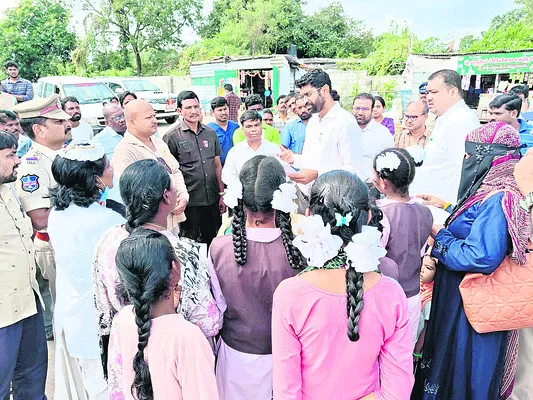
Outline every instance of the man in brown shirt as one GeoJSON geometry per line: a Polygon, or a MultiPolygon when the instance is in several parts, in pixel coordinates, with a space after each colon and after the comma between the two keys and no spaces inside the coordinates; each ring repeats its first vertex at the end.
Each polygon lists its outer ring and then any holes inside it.
{"type": "Polygon", "coordinates": [[[166,144],[160,139],[154,136],[157,131],[157,121],[153,108],[146,100],[138,99],[130,102],[124,107],[127,130],[121,142],[116,146],[112,162],[116,179],[120,182],[120,176],[128,166],[136,161],[144,159],[154,159],[162,164],[170,175],[178,194],[176,209],[171,213],[167,222],[167,228],[177,234],[179,230],[179,223],[185,220],[184,211],[189,198],[178,162],[171,154],[166,144]]]}
{"type": "Polygon", "coordinates": [[[221,148],[216,132],[211,128],[201,123],[201,110],[199,100],[196,94],[191,91],[183,91],[178,96],[177,100],[178,112],[184,118],[167,132],[163,139],[167,144],[173,156],[178,160],[190,197],[189,202],[185,211],[186,221],[180,224],[181,236],[209,245],[216,235],[221,223],[221,216],[225,211],[225,206],[222,200],[224,188],[221,178],[222,165],[220,160],[221,148]]]}
{"type": "Polygon", "coordinates": [[[17,179],[17,171],[20,161],[17,155],[17,141],[9,133],[0,131],[0,275],[2,282],[2,289],[0,293],[0,399],[10,399],[10,391],[14,399],[44,399],[48,359],[43,314],[36,275],[35,255],[32,240],[33,230],[31,221],[24,211],[12,183],[17,179]]]}
{"type": "Polygon", "coordinates": [[[420,100],[418,101],[414,101],[408,104],[404,117],[404,129],[394,135],[395,148],[406,148],[417,145],[424,149],[429,139],[430,135],[425,125],[428,115],[429,110],[427,104],[420,100]]]}
{"type": "Polygon", "coordinates": [[[229,84],[224,85],[225,93],[224,97],[225,97],[228,103],[229,111],[229,119],[233,121],[238,123],[238,118],[239,110],[241,103],[241,99],[233,91],[233,85],[229,84]]]}

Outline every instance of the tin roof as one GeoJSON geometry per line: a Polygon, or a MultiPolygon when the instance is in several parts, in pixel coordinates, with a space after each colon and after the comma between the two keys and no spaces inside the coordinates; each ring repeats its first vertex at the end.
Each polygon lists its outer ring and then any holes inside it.
{"type": "Polygon", "coordinates": [[[533,49],[519,49],[515,50],[497,50],[493,51],[471,52],[461,52],[439,53],[430,54],[426,53],[413,53],[412,55],[423,57],[432,58],[447,58],[457,56],[477,55],[492,54],[520,53],[521,52],[533,52],[533,49]]]}

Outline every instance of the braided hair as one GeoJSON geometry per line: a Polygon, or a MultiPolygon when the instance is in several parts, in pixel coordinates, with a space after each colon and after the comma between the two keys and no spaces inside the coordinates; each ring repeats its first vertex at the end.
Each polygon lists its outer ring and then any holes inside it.
{"type": "Polygon", "coordinates": [[[395,193],[401,196],[405,196],[408,192],[409,186],[412,182],[414,180],[416,167],[414,159],[407,150],[400,148],[390,148],[381,152],[374,158],[373,167],[376,172],[378,177],[383,179],[387,179],[391,185],[395,193]],[[393,153],[397,155],[400,160],[400,164],[397,169],[392,170],[385,168],[378,172],[376,168],[377,158],[388,153],[393,153]]]}
{"type": "Polygon", "coordinates": [[[133,361],[134,378],[131,390],[132,397],[141,400],[153,400],[153,389],[149,367],[145,359],[144,352],[149,340],[151,325],[151,318],[150,311],[153,304],[157,302],[171,290],[170,286],[173,263],[177,261],[173,248],[167,237],[159,232],[142,228],[138,228],[127,238],[122,241],[117,251],[116,262],[119,276],[129,297],[133,304],[138,334],[137,352],[133,361]]]}
{"type": "Polygon", "coordinates": [[[245,265],[247,260],[246,217],[246,211],[253,213],[260,213],[267,219],[277,212],[276,222],[282,233],[282,237],[287,256],[291,267],[295,269],[305,268],[304,259],[299,251],[292,243],[294,237],[292,231],[290,214],[274,210],[272,204],[273,194],[286,179],[285,171],[282,166],[275,158],[262,155],[258,155],[246,162],[241,171],[239,177],[243,187],[243,195],[234,211],[232,230],[235,259],[238,265],[245,265]]]}
{"type": "Polygon", "coordinates": [[[120,178],[120,193],[126,207],[126,215],[127,221],[125,225],[126,230],[131,233],[135,229],[153,219],[158,212],[165,191],[170,189],[171,182],[170,177],[166,170],[158,161],[151,159],[146,159],[137,161],[127,167],[124,171],[120,178]]]}
{"type": "MultiPolygon", "coordinates": [[[[325,224],[329,223],[331,227],[331,233],[340,237],[346,246],[351,240],[354,235],[361,232],[363,225],[372,225],[382,229],[380,222],[382,214],[375,205],[370,203],[368,189],[366,185],[356,176],[346,171],[336,170],[321,175],[312,186],[310,197],[310,211],[312,215],[320,215],[325,224]],[[335,212],[344,216],[351,212],[352,219],[348,225],[336,226],[335,212]],[[370,224],[368,221],[371,213],[370,224]]],[[[346,271],[346,278],[348,329],[348,336],[351,341],[359,341],[359,323],[363,305],[363,292],[364,274],[356,271],[350,266],[346,271]]]]}

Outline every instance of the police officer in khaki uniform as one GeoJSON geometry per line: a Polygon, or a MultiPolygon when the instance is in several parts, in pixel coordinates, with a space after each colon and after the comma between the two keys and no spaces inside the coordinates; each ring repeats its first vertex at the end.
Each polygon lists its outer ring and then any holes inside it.
{"type": "Polygon", "coordinates": [[[67,141],[71,140],[71,132],[70,116],[62,110],[59,96],[55,95],[47,98],[40,98],[22,103],[14,108],[20,114],[22,128],[27,136],[32,140],[32,147],[21,160],[16,184],[17,192],[24,210],[31,219],[33,228],[37,231],[34,240],[36,261],[41,272],[36,275],[45,305],[44,321],[48,340],[53,338],[52,327],[52,303],[55,298],[55,265],[53,252],[46,229],[48,224],[48,217],[50,209],[49,189],[56,185],[51,169],[52,163],[55,157],[67,141]]]}

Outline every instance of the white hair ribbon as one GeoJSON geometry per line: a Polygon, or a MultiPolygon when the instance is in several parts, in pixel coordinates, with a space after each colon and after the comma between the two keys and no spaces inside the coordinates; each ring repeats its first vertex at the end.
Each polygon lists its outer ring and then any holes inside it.
{"type": "Polygon", "coordinates": [[[296,190],[296,186],[292,183],[282,183],[277,190],[273,193],[272,208],[286,213],[296,212],[298,206],[294,201],[297,197],[296,190]]]}
{"type": "Polygon", "coordinates": [[[391,151],[385,153],[380,155],[376,160],[376,171],[380,172],[385,169],[392,171],[396,169],[401,165],[401,161],[397,154],[391,151]]]}
{"type": "Polygon", "coordinates": [[[237,207],[238,203],[238,199],[242,199],[243,193],[243,189],[241,181],[238,179],[234,179],[228,184],[223,197],[224,204],[228,207],[233,209],[233,208],[237,207]]]}
{"type": "Polygon", "coordinates": [[[71,160],[78,161],[96,161],[104,157],[105,153],[105,149],[98,144],[94,144],[88,141],[74,141],[69,144],[64,151],[58,153],[60,157],[71,160]]]}
{"type": "Polygon", "coordinates": [[[364,226],[363,225],[362,232],[353,236],[351,241],[344,249],[345,252],[350,263],[346,263],[346,268],[352,267],[356,271],[361,273],[375,271],[379,265],[379,259],[385,256],[387,252],[384,248],[380,247],[379,243],[381,238],[381,234],[376,227],[364,226]]]}

